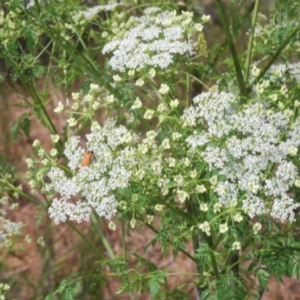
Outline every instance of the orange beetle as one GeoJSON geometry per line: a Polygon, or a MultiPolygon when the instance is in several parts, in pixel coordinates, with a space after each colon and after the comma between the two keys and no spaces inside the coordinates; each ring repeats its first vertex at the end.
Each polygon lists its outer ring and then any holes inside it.
{"type": "Polygon", "coordinates": [[[87,151],[84,156],[83,161],[82,159],[81,166],[84,167],[85,167],[89,165],[93,155],[93,151],[87,151]]]}

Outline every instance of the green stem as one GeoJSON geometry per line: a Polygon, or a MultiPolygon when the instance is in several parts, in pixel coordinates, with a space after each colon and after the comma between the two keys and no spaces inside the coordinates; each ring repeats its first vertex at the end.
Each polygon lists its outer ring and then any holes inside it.
{"type": "Polygon", "coordinates": [[[126,260],[127,257],[127,250],[126,246],[125,231],[125,221],[123,220],[121,220],[122,237],[122,241],[123,255],[126,260]]]}
{"type": "Polygon", "coordinates": [[[283,42],[272,57],[271,58],[264,68],[260,73],[255,79],[251,85],[251,87],[259,82],[262,77],[263,77],[279,56],[282,51],[287,45],[290,41],[299,31],[300,25],[298,25],[288,36],[283,42]]]}
{"type": "Polygon", "coordinates": [[[210,253],[212,267],[216,278],[220,277],[219,276],[219,273],[217,265],[216,259],[213,252],[213,242],[211,236],[207,236],[205,233],[203,236],[210,248],[209,254],[210,253]]]}
{"type": "Polygon", "coordinates": [[[188,64],[188,69],[186,75],[187,90],[186,91],[186,105],[187,109],[189,107],[190,91],[190,68],[188,64]]]}
{"type": "Polygon", "coordinates": [[[9,187],[11,191],[15,192],[20,196],[32,202],[37,205],[42,205],[44,206],[45,204],[36,199],[32,197],[31,197],[25,193],[18,189],[13,186],[14,185],[8,184],[9,187]]]}
{"type": "MultiPolygon", "coordinates": [[[[210,59],[208,63],[208,67],[206,71],[204,71],[202,76],[201,77],[202,82],[204,82],[208,74],[210,74],[211,70],[214,69],[220,57],[224,52],[227,49],[228,41],[227,37],[225,37],[224,41],[221,43],[216,52],[214,56],[210,59]]],[[[249,5],[251,6],[247,7],[245,14],[242,15],[242,20],[244,21],[251,13],[253,9],[253,5],[249,5]]],[[[237,29],[238,29],[241,27],[239,26],[237,29]]]]}
{"type": "Polygon", "coordinates": [[[98,233],[101,238],[101,240],[110,258],[111,259],[115,259],[115,257],[114,253],[105,236],[101,228],[101,226],[99,226],[99,218],[97,218],[97,216],[94,212],[91,214],[91,218],[94,225],[98,233]]]}
{"type": "Polygon", "coordinates": [[[257,17],[258,12],[258,8],[260,0],[256,0],[255,3],[252,21],[251,27],[251,31],[248,44],[246,61],[245,64],[245,81],[247,85],[249,78],[249,74],[251,61],[253,44],[255,28],[257,17]]]}
{"type": "Polygon", "coordinates": [[[75,226],[69,221],[66,221],[66,224],[74,230],[88,245],[103,259],[105,258],[102,252],[100,252],[96,246],[75,226]]]}
{"type": "Polygon", "coordinates": [[[232,37],[227,20],[222,2],[220,1],[222,0],[216,0],[218,9],[220,14],[220,16],[226,35],[228,43],[230,49],[234,64],[241,94],[244,95],[246,91],[246,88],[241,68],[237,53],[234,45],[232,37]]]}

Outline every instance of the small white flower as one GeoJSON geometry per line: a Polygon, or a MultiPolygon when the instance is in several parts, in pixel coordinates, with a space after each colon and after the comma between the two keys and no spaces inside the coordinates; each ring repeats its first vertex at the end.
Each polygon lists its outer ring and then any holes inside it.
{"type": "Polygon", "coordinates": [[[163,148],[161,149],[167,150],[165,149],[170,149],[171,148],[170,144],[170,140],[167,138],[165,138],[162,142],[161,147],[163,148]]]}
{"type": "Polygon", "coordinates": [[[24,242],[31,243],[32,241],[32,237],[31,239],[30,235],[26,235],[24,239],[26,241],[24,242]]]}
{"type": "Polygon", "coordinates": [[[144,115],[144,118],[149,120],[153,118],[154,114],[154,111],[150,109],[147,109],[144,115]]]}
{"type": "Polygon", "coordinates": [[[135,84],[135,85],[140,87],[144,85],[144,83],[145,83],[143,79],[138,79],[135,84]]]}
{"type": "Polygon", "coordinates": [[[135,75],[135,70],[131,69],[133,70],[129,70],[128,73],[129,78],[130,77],[134,77],[135,75]]]}
{"type": "Polygon", "coordinates": [[[283,96],[288,96],[288,90],[286,85],[284,85],[280,88],[282,89],[280,90],[283,96]]]}
{"type": "Polygon", "coordinates": [[[182,134],[178,132],[175,132],[172,134],[172,138],[174,141],[180,139],[182,136],[182,134]]]}
{"type": "Polygon", "coordinates": [[[253,77],[257,77],[260,73],[260,69],[256,67],[258,66],[254,65],[251,67],[251,75],[252,73],[253,77]]]}
{"type": "Polygon", "coordinates": [[[41,164],[45,166],[48,165],[49,162],[47,158],[43,159],[42,159],[41,163],[43,163],[41,164]]]}
{"type": "Polygon", "coordinates": [[[186,157],[181,160],[183,164],[187,167],[190,166],[191,162],[189,158],[187,157],[186,157]]]}
{"type": "Polygon", "coordinates": [[[241,213],[238,213],[233,216],[233,220],[239,223],[240,222],[243,220],[243,215],[242,217],[241,213]]]}
{"type": "Polygon", "coordinates": [[[131,113],[126,112],[124,115],[127,123],[128,124],[132,123],[134,120],[134,115],[131,113]]]}
{"type": "MultiPolygon", "coordinates": [[[[195,179],[197,176],[197,171],[196,170],[192,170],[189,174],[192,179],[195,179]]],[[[196,189],[197,191],[197,186],[196,189]]]]}
{"type": "Polygon", "coordinates": [[[38,150],[38,154],[40,157],[44,156],[45,152],[46,153],[45,149],[41,148],[38,150]]]}
{"type": "Polygon", "coordinates": [[[194,26],[194,28],[197,30],[195,31],[202,32],[203,28],[203,25],[200,23],[196,23],[194,26]]]}
{"type": "Polygon", "coordinates": [[[150,78],[154,78],[156,74],[156,72],[154,68],[151,68],[149,71],[149,76],[150,78]]]}
{"type": "Polygon", "coordinates": [[[236,250],[237,251],[241,250],[241,243],[236,241],[236,243],[235,241],[232,245],[232,250],[236,250]]]}
{"type": "Polygon", "coordinates": [[[176,159],[172,157],[169,157],[168,160],[168,165],[171,169],[172,168],[176,165],[176,159]]]}
{"type": "Polygon", "coordinates": [[[79,101],[80,97],[80,93],[76,92],[78,93],[73,92],[75,93],[72,93],[72,97],[75,101],[79,101]]]}
{"type": "Polygon", "coordinates": [[[72,105],[72,109],[76,111],[77,110],[79,109],[79,103],[78,102],[74,102],[72,105]]]}
{"type": "Polygon", "coordinates": [[[196,188],[196,192],[198,193],[202,193],[206,192],[206,189],[204,185],[202,183],[201,185],[197,185],[196,188]]]}
{"type": "Polygon", "coordinates": [[[132,218],[134,219],[131,219],[130,224],[130,226],[133,230],[135,228],[136,224],[136,219],[132,218]]]}
{"type": "Polygon", "coordinates": [[[175,108],[178,107],[179,103],[179,100],[177,99],[173,99],[175,100],[171,100],[170,105],[171,108],[175,108]]]}
{"type": "Polygon", "coordinates": [[[77,122],[77,121],[74,117],[70,117],[72,118],[67,119],[67,123],[68,123],[70,127],[72,127],[76,126],[77,122]]]}
{"type": "Polygon", "coordinates": [[[59,151],[55,148],[53,148],[52,150],[51,148],[50,155],[50,156],[55,157],[57,156],[58,152],[59,151]]]}
{"type": "Polygon", "coordinates": [[[209,15],[203,15],[201,18],[203,22],[208,22],[211,18],[211,16],[209,15]]]}
{"type": "Polygon", "coordinates": [[[214,210],[213,208],[214,213],[217,213],[221,211],[222,204],[220,203],[215,203],[214,206],[214,210]]]}
{"type": "Polygon", "coordinates": [[[56,135],[51,135],[51,140],[54,142],[52,143],[57,143],[58,142],[60,138],[58,134],[54,134],[56,135]]]}
{"type": "Polygon", "coordinates": [[[37,240],[37,244],[41,245],[39,246],[45,247],[45,241],[43,236],[40,236],[37,240]]]}
{"type": "Polygon", "coordinates": [[[178,190],[177,193],[180,204],[181,203],[185,202],[185,201],[189,196],[190,195],[186,192],[182,190],[178,190]]]}
{"type": "Polygon", "coordinates": [[[30,187],[30,188],[34,189],[32,188],[36,187],[36,182],[34,180],[30,180],[29,179],[28,184],[30,187]]]}
{"type": "Polygon", "coordinates": [[[114,95],[107,95],[106,98],[106,102],[109,104],[111,104],[115,102],[115,98],[114,95]]]}
{"type": "Polygon", "coordinates": [[[151,224],[153,222],[154,216],[152,215],[148,215],[147,214],[146,219],[147,224],[151,224]]]}
{"type": "Polygon", "coordinates": [[[255,236],[258,232],[259,231],[260,231],[262,227],[261,223],[257,222],[253,225],[253,229],[255,236]]]}
{"type": "Polygon", "coordinates": [[[92,94],[88,94],[84,96],[83,101],[85,103],[92,103],[94,99],[94,96],[92,94]]]}
{"type": "Polygon", "coordinates": [[[161,113],[165,111],[167,111],[167,105],[164,103],[160,103],[157,108],[157,111],[161,113]]]}
{"type": "Polygon", "coordinates": [[[103,31],[101,35],[102,38],[105,38],[109,35],[107,31],[103,31]]]}
{"type": "Polygon", "coordinates": [[[163,211],[164,207],[164,205],[158,204],[157,203],[154,207],[155,210],[159,212],[163,211]]]}
{"type": "Polygon", "coordinates": [[[179,185],[177,186],[182,186],[184,182],[184,177],[180,174],[176,175],[175,175],[173,180],[179,185]]]}
{"type": "Polygon", "coordinates": [[[122,80],[122,79],[119,75],[118,73],[117,75],[115,75],[113,76],[113,80],[116,82],[121,82],[122,80]]]}
{"type": "Polygon", "coordinates": [[[271,94],[269,97],[272,101],[276,102],[278,99],[278,94],[274,93],[275,94],[271,94]]]}
{"type": "Polygon", "coordinates": [[[219,227],[220,234],[221,233],[226,233],[228,230],[228,226],[225,222],[224,224],[220,224],[219,227]]]}
{"type": "Polygon", "coordinates": [[[210,225],[206,220],[205,222],[199,225],[199,229],[206,233],[207,236],[210,236],[211,234],[210,229],[211,231],[210,226],[210,225]]]}
{"type": "Polygon", "coordinates": [[[207,212],[208,210],[208,205],[205,203],[201,203],[200,206],[200,210],[204,212],[207,212]]]}
{"type": "Polygon", "coordinates": [[[216,186],[218,182],[218,178],[215,174],[214,176],[212,176],[209,180],[212,186],[216,186]]]}
{"type": "Polygon", "coordinates": [[[99,93],[101,89],[99,85],[97,84],[91,83],[90,86],[90,92],[94,94],[97,93],[99,93]]]}
{"type": "Polygon", "coordinates": [[[159,90],[159,93],[163,95],[168,94],[170,89],[168,85],[166,84],[161,84],[161,86],[159,90]]]}
{"type": "Polygon", "coordinates": [[[298,151],[298,148],[294,146],[290,146],[288,150],[288,154],[292,156],[296,156],[298,151]]]}
{"type": "Polygon", "coordinates": [[[116,224],[112,221],[110,221],[108,225],[108,228],[114,231],[116,230],[116,224]]]}
{"type": "Polygon", "coordinates": [[[62,101],[61,103],[59,100],[58,105],[54,110],[55,113],[62,113],[64,109],[64,104],[63,106],[62,101]]]}
{"type": "Polygon", "coordinates": [[[286,105],[282,102],[279,102],[278,105],[278,107],[280,110],[284,110],[285,106],[286,105]]]}
{"type": "Polygon", "coordinates": [[[30,158],[26,158],[25,160],[29,169],[30,168],[33,166],[33,160],[30,158]]]}
{"type": "Polygon", "coordinates": [[[134,103],[131,108],[132,109],[138,109],[142,107],[142,103],[140,99],[137,97],[134,103]]]}
{"type": "Polygon", "coordinates": [[[40,147],[41,146],[41,142],[40,141],[36,139],[35,141],[34,139],[33,146],[35,148],[40,147]]]}
{"type": "Polygon", "coordinates": [[[295,184],[296,187],[300,188],[300,179],[296,179],[294,184],[295,184]]]}

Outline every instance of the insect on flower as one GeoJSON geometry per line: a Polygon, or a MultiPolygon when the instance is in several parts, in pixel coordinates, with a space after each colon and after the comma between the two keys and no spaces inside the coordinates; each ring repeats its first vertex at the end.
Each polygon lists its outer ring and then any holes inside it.
{"type": "Polygon", "coordinates": [[[89,165],[93,155],[93,151],[87,151],[84,156],[83,161],[82,159],[81,166],[84,167],[85,167],[89,165]]]}
{"type": "Polygon", "coordinates": [[[44,174],[43,179],[44,182],[49,184],[50,182],[51,184],[51,178],[50,180],[49,176],[45,175],[44,174]]]}

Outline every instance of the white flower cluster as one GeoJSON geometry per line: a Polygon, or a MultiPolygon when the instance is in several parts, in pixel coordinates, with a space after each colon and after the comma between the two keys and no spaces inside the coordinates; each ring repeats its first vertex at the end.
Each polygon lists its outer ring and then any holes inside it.
{"type": "Polygon", "coordinates": [[[86,22],[90,21],[102,11],[110,11],[117,7],[118,6],[123,5],[123,3],[119,3],[115,1],[109,1],[109,3],[105,5],[98,5],[79,12],[75,14],[72,18],[75,24],[82,24],[86,22]]]}
{"type": "Polygon", "coordinates": [[[48,191],[56,191],[60,196],[53,199],[51,206],[49,210],[50,217],[54,219],[55,223],[64,222],[68,219],[80,222],[89,220],[92,209],[99,215],[109,219],[116,214],[116,210],[118,203],[113,193],[116,189],[127,187],[133,166],[136,164],[135,157],[135,151],[130,147],[130,143],[133,139],[125,127],[121,126],[117,127],[114,120],[108,119],[102,128],[98,123],[94,123],[91,129],[93,131],[86,136],[88,150],[94,152],[90,163],[86,166],[82,166],[81,163],[86,151],[78,145],[81,138],[74,135],[66,146],[65,154],[69,161],[68,166],[73,172],[73,176],[68,176],[60,167],[52,167],[48,175],[52,181],[45,186],[48,191]],[[82,198],[76,201],[80,197],[82,198]]]}
{"type": "Polygon", "coordinates": [[[177,16],[176,12],[162,11],[158,8],[151,8],[145,9],[143,17],[133,17],[128,21],[131,25],[129,31],[126,32],[124,37],[112,41],[105,45],[102,52],[105,53],[113,53],[109,63],[113,70],[117,70],[123,72],[127,69],[135,70],[149,67],[153,67],[166,68],[171,64],[176,54],[185,55],[192,55],[194,46],[192,41],[189,37],[188,31],[193,27],[192,14],[187,12],[177,16]]]}
{"type": "Polygon", "coordinates": [[[24,226],[25,225],[21,222],[16,223],[4,218],[5,217],[0,216],[0,247],[4,246],[8,247],[12,245],[13,241],[12,242],[12,237],[19,236],[21,233],[22,229],[24,226]]]}
{"type": "Polygon", "coordinates": [[[266,104],[260,103],[253,103],[246,106],[241,110],[237,107],[238,99],[232,94],[221,92],[213,93],[203,93],[194,98],[194,106],[186,110],[182,117],[185,126],[195,127],[194,133],[185,140],[190,145],[190,152],[201,157],[208,165],[210,170],[217,170],[221,176],[215,190],[219,197],[219,201],[224,205],[229,205],[234,201],[241,199],[243,208],[250,217],[269,212],[273,218],[294,221],[294,211],[298,206],[288,194],[289,190],[293,187],[298,175],[298,170],[292,160],[300,144],[300,119],[293,120],[290,113],[278,112],[268,108],[266,104]]]}

